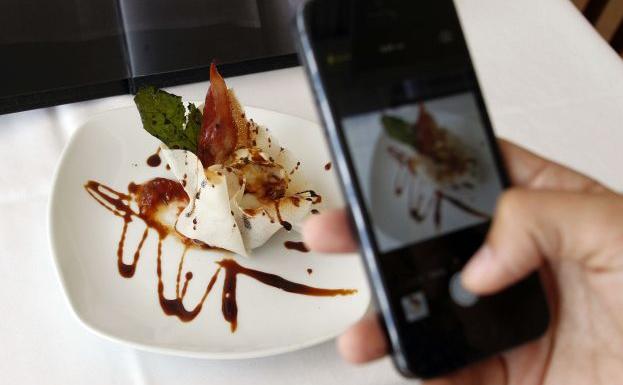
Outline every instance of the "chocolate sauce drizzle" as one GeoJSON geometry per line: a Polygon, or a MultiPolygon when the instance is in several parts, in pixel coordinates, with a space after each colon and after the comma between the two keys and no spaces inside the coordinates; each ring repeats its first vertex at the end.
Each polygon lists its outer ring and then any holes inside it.
{"type": "MultiPolygon", "coordinates": [[[[142,249],[150,229],[154,229],[158,235],[157,252],[157,262],[158,296],[160,305],[165,315],[174,316],[184,322],[190,322],[198,316],[221,271],[225,273],[221,302],[221,309],[224,319],[230,323],[230,331],[236,332],[238,308],[236,298],[237,275],[244,275],[266,285],[291,293],[310,296],[343,296],[355,294],[358,290],[350,289],[329,289],[313,287],[291,281],[277,275],[248,268],[239,264],[233,259],[225,258],[215,262],[218,266],[207,285],[201,298],[191,310],[186,308],[183,301],[193,276],[191,271],[186,272],[182,283],[182,271],[185,258],[189,248],[206,249],[207,245],[185,238],[172,228],[160,222],[156,216],[157,211],[164,206],[178,203],[178,214],[188,201],[188,197],[178,182],[162,178],[155,178],[143,184],[129,183],[127,195],[95,181],[88,181],[84,186],[85,190],[100,204],[115,215],[123,219],[123,228],[117,247],[117,264],[120,275],[126,278],[134,277],[142,249]],[[167,298],[164,293],[164,283],[162,277],[162,241],[171,234],[177,236],[185,246],[177,269],[175,298],[167,298]],[[133,218],[139,218],[145,223],[146,227],[130,264],[123,263],[123,251],[128,227],[133,218]],[[137,202],[138,212],[131,208],[131,202],[137,202]]],[[[312,192],[311,197],[320,197],[312,192]]]]}
{"type": "Polygon", "coordinates": [[[280,201],[276,200],[274,204],[277,217],[278,220],[281,225],[285,230],[290,231],[292,230],[292,226],[290,222],[283,220],[280,210],[280,201]]]}

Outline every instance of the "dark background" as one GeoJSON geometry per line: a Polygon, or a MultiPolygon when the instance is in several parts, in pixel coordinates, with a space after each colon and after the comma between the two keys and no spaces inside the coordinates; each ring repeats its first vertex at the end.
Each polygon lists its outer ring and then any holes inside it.
{"type": "Polygon", "coordinates": [[[100,97],[134,92],[142,84],[161,86],[207,80],[209,63],[215,59],[225,76],[285,67],[297,64],[290,26],[294,8],[301,0],[48,0],[5,0],[0,3],[0,85],[0,113],[4,113],[100,97]]]}

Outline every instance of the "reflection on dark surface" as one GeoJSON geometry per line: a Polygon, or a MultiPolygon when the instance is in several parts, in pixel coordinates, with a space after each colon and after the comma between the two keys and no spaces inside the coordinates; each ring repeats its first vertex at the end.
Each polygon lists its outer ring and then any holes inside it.
{"type": "Polygon", "coordinates": [[[127,37],[130,60],[134,76],[142,76],[208,65],[214,58],[220,62],[227,62],[251,59],[263,56],[273,56],[295,52],[288,31],[290,13],[289,2],[281,0],[179,0],[175,1],[163,0],[154,0],[147,3],[135,1],[121,1],[120,6],[127,37]]]}
{"type": "Polygon", "coordinates": [[[128,77],[124,57],[120,26],[117,19],[116,2],[109,0],[91,0],[87,2],[64,0],[50,0],[37,2],[16,0],[3,0],[0,4],[0,49],[2,53],[0,64],[0,98],[15,95],[26,94],[53,89],[122,80],[128,77]]]}
{"type": "Polygon", "coordinates": [[[149,1],[129,0],[49,0],[42,2],[15,0],[0,1],[0,48],[3,59],[0,63],[0,113],[97,97],[133,92],[137,85],[148,83],[158,86],[208,79],[207,67],[213,59],[225,66],[225,74],[250,72],[295,64],[294,49],[290,34],[290,22],[293,8],[300,0],[153,0],[149,1]],[[232,66],[231,72],[227,72],[227,63],[232,66]],[[243,66],[235,63],[250,63],[243,66]]]}

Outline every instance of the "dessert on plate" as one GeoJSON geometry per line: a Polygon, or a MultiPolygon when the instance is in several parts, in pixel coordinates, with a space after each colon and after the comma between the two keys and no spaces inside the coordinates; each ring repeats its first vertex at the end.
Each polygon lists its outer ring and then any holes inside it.
{"type": "Polygon", "coordinates": [[[182,235],[199,243],[228,250],[244,256],[250,256],[252,250],[262,245],[283,227],[287,232],[296,228],[321,199],[306,183],[300,162],[270,134],[268,129],[247,118],[233,91],[229,89],[213,63],[210,72],[210,86],[203,105],[198,107],[190,102],[185,108],[180,97],[152,87],[140,89],[135,98],[144,129],[162,141],[160,152],[189,197],[189,201],[176,220],[175,229],[182,235]]]}

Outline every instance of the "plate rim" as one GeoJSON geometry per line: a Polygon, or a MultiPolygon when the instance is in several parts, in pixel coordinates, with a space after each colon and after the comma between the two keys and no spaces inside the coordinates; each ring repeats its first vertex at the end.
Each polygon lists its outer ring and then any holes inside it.
{"type": "MultiPolygon", "coordinates": [[[[89,123],[101,116],[117,111],[132,109],[132,104],[109,109],[92,114],[78,125],[69,138],[62,151],[52,177],[52,184],[46,212],[47,238],[56,276],[60,284],[65,301],[76,320],[89,331],[103,339],[143,351],[182,357],[210,359],[215,360],[232,360],[258,358],[278,355],[296,351],[311,347],[335,338],[345,330],[324,334],[297,344],[291,344],[278,347],[252,350],[244,352],[215,352],[197,351],[178,348],[153,345],[113,334],[87,321],[78,311],[73,298],[69,292],[67,281],[65,276],[61,271],[59,254],[63,253],[57,241],[59,229],[53,224],[57,219],[56,208],[60,187],[58,182],[70,151],[76,144],[77,138],[89,123]]],[[[244,110],[251,109],[280,115],[284,117],[293,118],[318,126],[321,124],[302,117],[260,107],[245,105],[244,110]]],[[[370,310],[372,306],[371,293],[368,293],[367,305],[357,320],[362,319],[370,310]]],[[[360,257],[359,253],[353,253],[353,257],[360,257]]]]}

